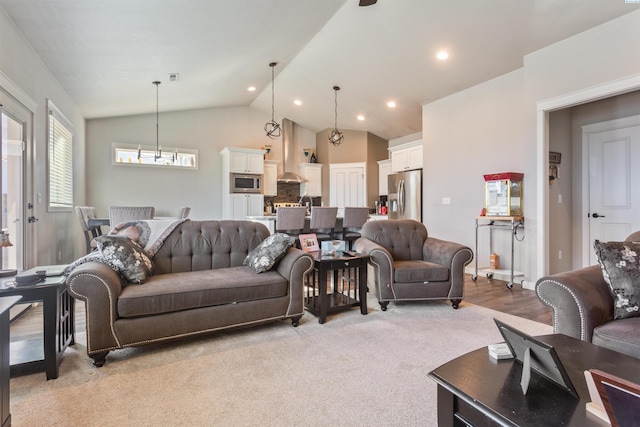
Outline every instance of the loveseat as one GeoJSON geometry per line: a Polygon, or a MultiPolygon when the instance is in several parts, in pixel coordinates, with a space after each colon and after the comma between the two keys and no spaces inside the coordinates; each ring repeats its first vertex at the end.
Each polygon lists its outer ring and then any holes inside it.
{"type": "MultiPolygon", "coordinates": [[[[543,277],[536,282],[535,290],[540,300],[552,310],[554,333],[559,333],[567,335],[635,357],[640,358],[640,317],[631,317],[616,319],[613,296],[605,279],[600,264],[543,277]]],[[[626,242],[640,242],[640,232],[636,232],[627,237],[626,242]]],[[[634,256],[637,261],[640,252],[634,256]]],[[[638,266],[636,261],[635,266],[637,275],[638,266]]]]}
{"type": "Polygon", "coordinates": [[[311,256],[295,248],[289,249],[281,260],[269,271],[257,273],[249,266],[242,265],[246,255],[271,234],[264,225],[249,221],[187,221],[179,224],[164,240],[152,259],[154,273],[141,284],[126,284],[113,268],[101,262],[89,261],[75,267],[66,280],[68,291],[72,296],[85,302],[87,342],[87,352],[97,367],[102,366],[109,351],[126,347],[154,343],[234,327],[244,326],[289,318],[296,327],[304,312],[303,295],[303,279],[313,266],[311,256]]]}
{"type": "Polygon", "coordinates": [[[361,230],[361,238],[355,241],[355,251],[370,255],[370,268],[372,274],[368,274],[369,288],[374,290],[382,310],[385,312],[390,301],[403,301],[449,299],[454,309],[458,308],[464,293],[464,267],[474,258],[471,249],[461,244],[430,237],[425,226],[420,222],[413,220],[382,220],[366,222],[361,230]]]}

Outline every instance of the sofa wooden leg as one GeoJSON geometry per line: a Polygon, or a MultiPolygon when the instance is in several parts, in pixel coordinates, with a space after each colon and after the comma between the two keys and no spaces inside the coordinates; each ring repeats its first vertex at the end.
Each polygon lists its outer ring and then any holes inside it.
{"type": "Polygon", "coordinates": [[[458,309],[460,304],[462,300],[460,299],[454,299],[456,300],[451,300],[452,306],[454,309],[458,309]]]}
{"type": "Polygon", "coordinates": [[[387,307],[389,303],[389,301],[385,301],[383,302],[379,302],[382,311],[387,311],[387,307]]]}
{"type": "Polygon", "coordinates": [[[291,318],[292,325],[295,327],[299,326],[299,322],[302,316],[296,316],[291,318]]]}
{"type": "Polygon", "coordinates": [[[109,351],[105,351],[105,352],[98,353],[90,355],[90,357],[94,360],[93,365],[97,367],[102,367],[106,361],[106,357],[109,351]]]}

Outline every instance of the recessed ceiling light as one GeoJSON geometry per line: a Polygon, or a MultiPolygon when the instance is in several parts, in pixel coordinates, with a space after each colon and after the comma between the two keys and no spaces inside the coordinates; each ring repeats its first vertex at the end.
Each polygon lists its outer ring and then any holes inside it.
{"type": "Polygon", "coordinates": [[[394,101],[388,101],[386,105],[390,108],[395,108],[396,106],[396,102],[394,101]]]}
{"type": "Polygon", "coordinates": [[[300,106],[302,105],[302,101],[298,99],[297,99],[293,101],[295,105],[300,106]]]}
{"type": "Polygon", "coordinates": [[[437,53],[436,57],[440,60],[446,60],[449,56],[449,54],[445,51],[441,51],[437,53]]]}
{"type": "Polygon", "coordinates": [[[250,92],[252,92],[256,90],[256,87],[254,86],[250,86],[246,89],[250,92]]]}
{"type": "Polygon", "coordinates": [[[362,121],[366,120],[365,119],[364,115],[358,115],[357,118],[357,120],[362,121]]]}

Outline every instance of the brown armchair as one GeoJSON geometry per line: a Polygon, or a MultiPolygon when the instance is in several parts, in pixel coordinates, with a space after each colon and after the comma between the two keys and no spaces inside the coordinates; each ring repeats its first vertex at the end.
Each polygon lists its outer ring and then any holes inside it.
{"type": "MultiPolygon", "coordinates": [[[[614,301],[599,264],[575,270],[542,277],[537,281],[535,291],[540,300],[552,310],[554,333],[560,333],[639,358],[640,358],[640,317],[636,317],[614,320],[614,301]]],[[[640,241],[640,232],[636,232],[627,237],[627,241],[640,241]]]]}
{"type": "Polygon", "coordinates": [[[456,243],[429,237],[426,228],[422,223],[412,220],[368,221],[362,228],[361,233],[362,237],[356,241],[355,248],[357,252],[365,253],[371,256],[370,263],[374,272],[370,276],[379,302],[383,311],[386,311],[388,303],[392,301],[447,299],[451,301],[453,308],[457,309],[463,297],[464,289],[464,267],[474,258],[470,248],[456,243]]]}

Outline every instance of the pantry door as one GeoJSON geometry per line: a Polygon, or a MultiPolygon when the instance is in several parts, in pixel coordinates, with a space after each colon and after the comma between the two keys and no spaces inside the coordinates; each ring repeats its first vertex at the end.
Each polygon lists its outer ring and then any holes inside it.
{"type": "Polygon", "coordinates": [[[338,216],[342,216],[344,211],[344,207],[362,207],[366,206],[366,163],[344,163],[342,164],[330,164],[330,205],[333,207],[338,207],[338,216]]]}

